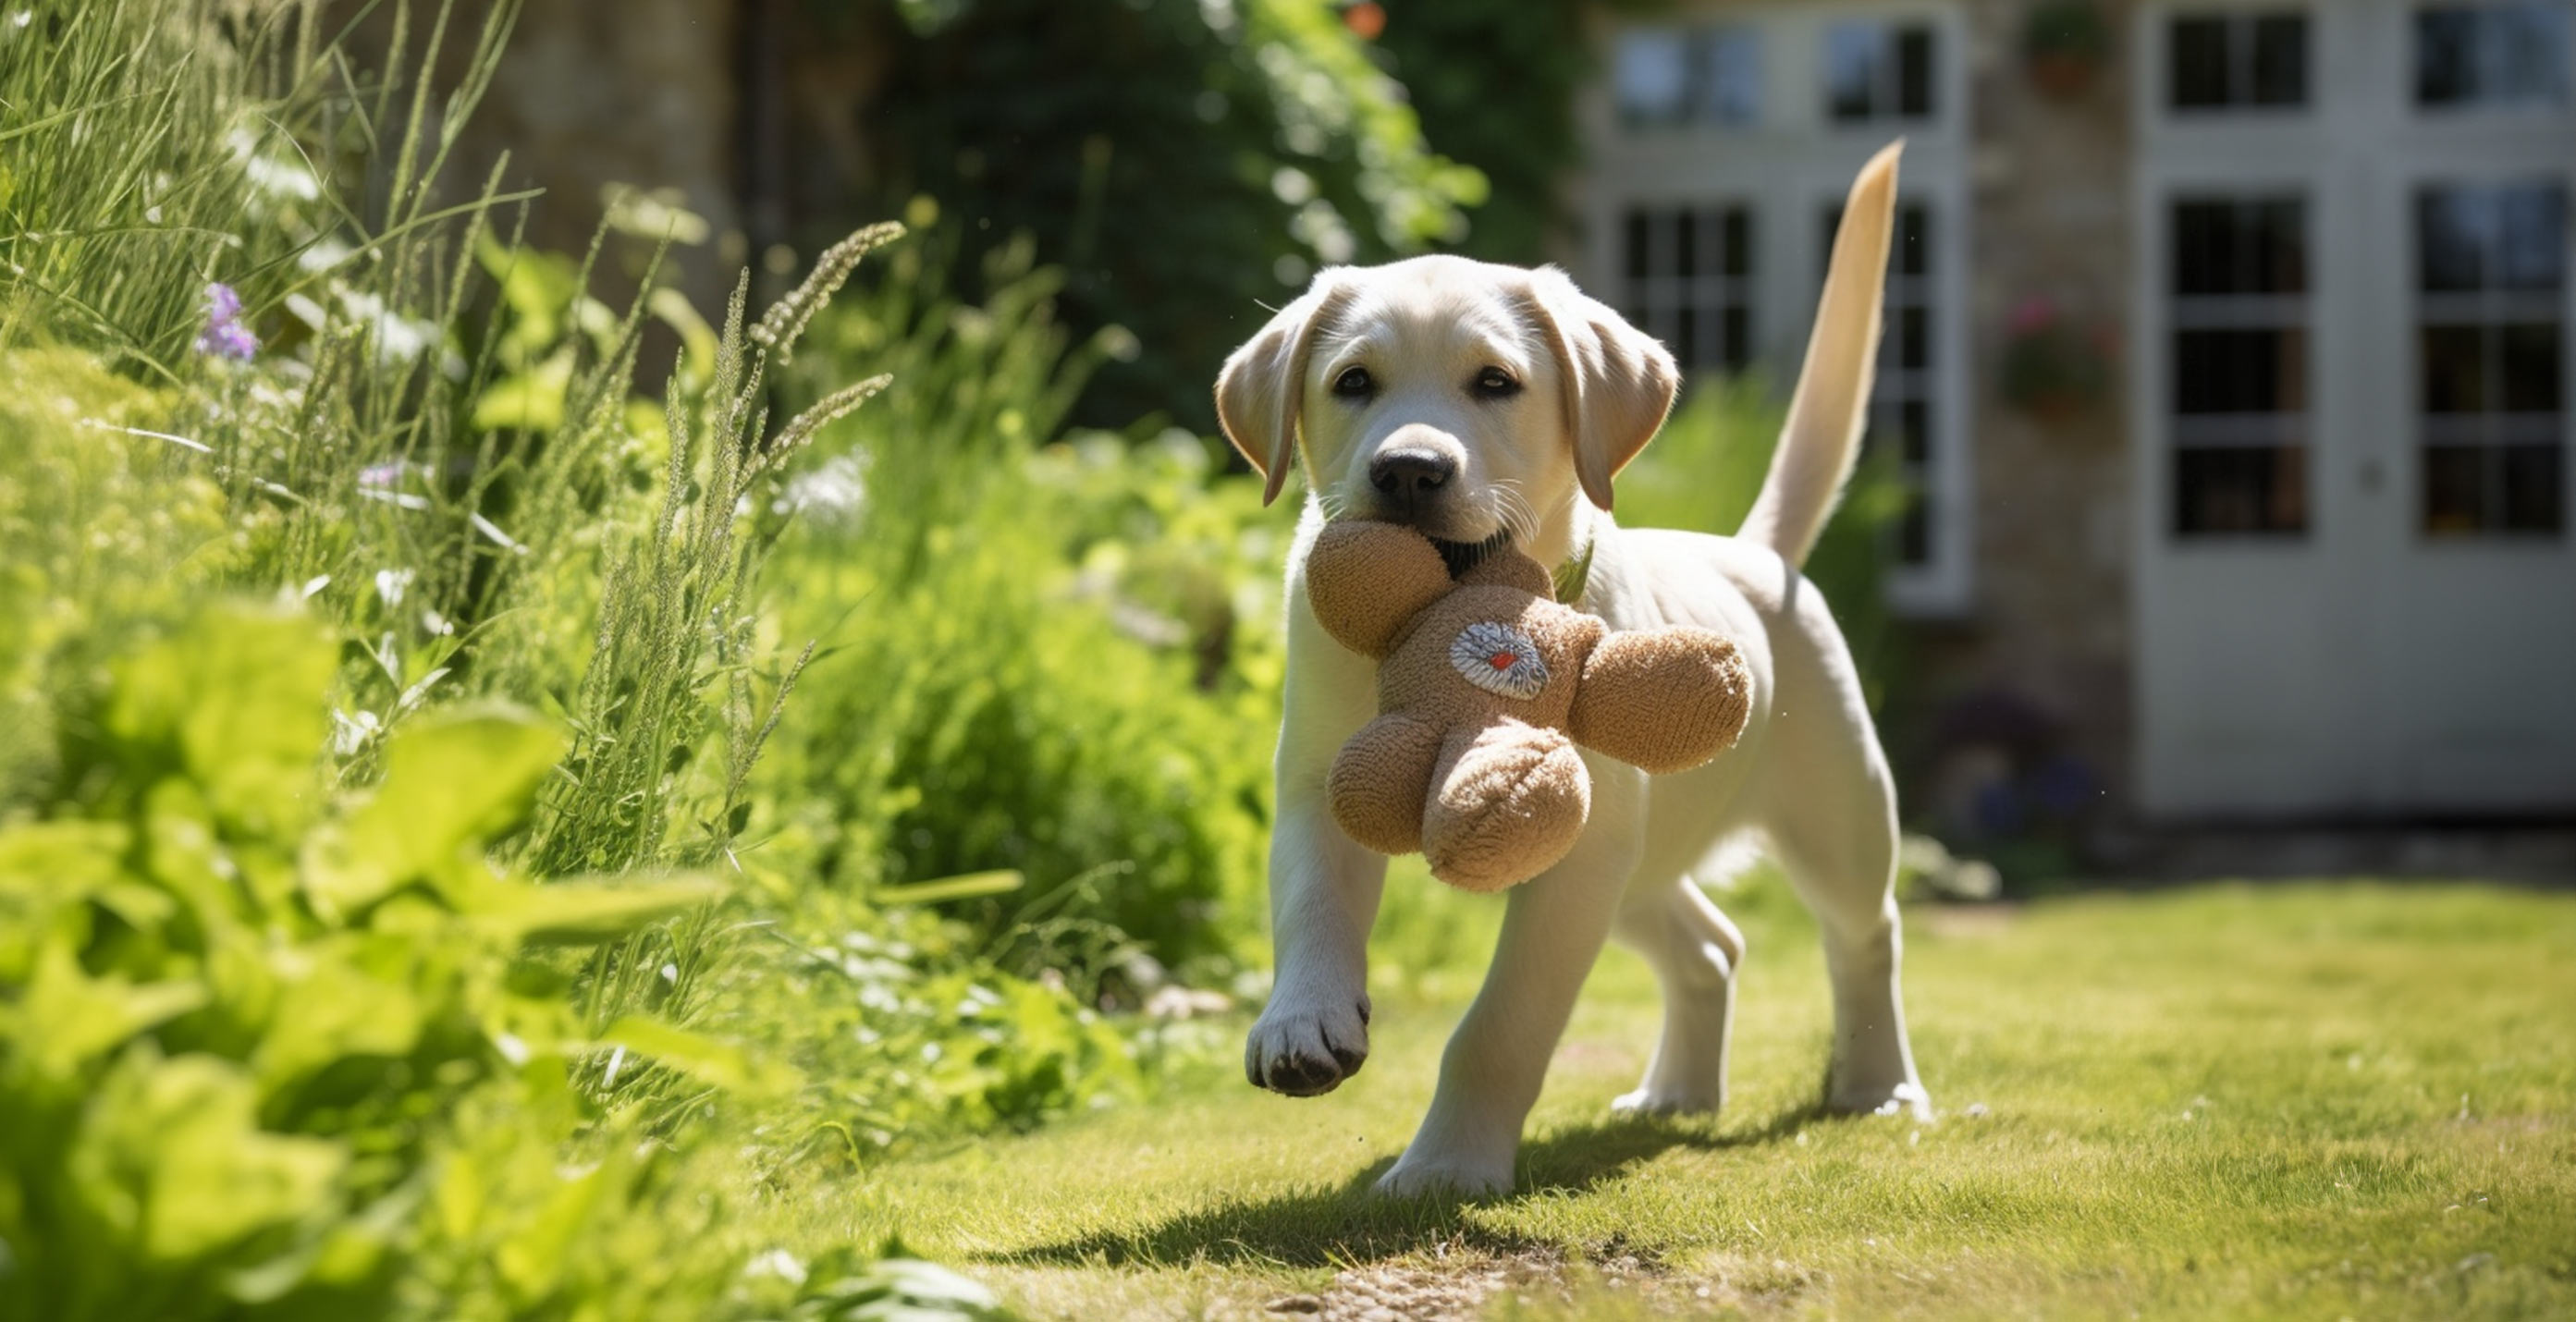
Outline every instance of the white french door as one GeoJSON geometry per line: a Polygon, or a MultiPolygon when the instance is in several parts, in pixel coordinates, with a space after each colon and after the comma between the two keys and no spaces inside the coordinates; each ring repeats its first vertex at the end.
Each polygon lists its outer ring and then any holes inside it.
{"type": "Polygon", "coordinates": [[[2576,467],[2568,385],[2576,379],[2576,115],[2568,104],[2563,4],[2430,5],[2374,0],[2307,6],[2253,2],[2143,12],[2138,311],[2133,357],[2138,507],[2136,597],[2140,802],[2150,813],[2204,817],[2557,813],[2576,810],[2576,467]]]}

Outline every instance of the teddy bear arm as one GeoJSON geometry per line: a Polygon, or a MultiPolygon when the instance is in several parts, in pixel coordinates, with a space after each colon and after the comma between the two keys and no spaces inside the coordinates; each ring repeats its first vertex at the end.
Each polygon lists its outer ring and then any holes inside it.
{"type": "Polygon", "coordinates": [[[1700,766],[1736,743],[1750,714],[1751,671],[1732,642],[1711,630],[1679,627],[1611,633],[1593,648],[1583,667],[1569,717],[1568,732],[1579,744],[1654,773],[1678,772],[1700,766]]]}
{"type": "Polygon", "coordinates": [[[1351,520],[1326,527],[1309,550],[1304,571],[1309,602],[1318,622],[1343,646],[1370,658],[1383,658],[1412,617],[1451,591],[1452,584],[1438,551],[1417,531],[1389,524],[1351,520]]]}
{"type": "Polygon", "coordinates": [[[1375,851],[1392,855],[1420,851],[1424,816],[1445,734],[1441,726],[1396,712],[1378,717],[1352,737],[1337,756],[1328,774],[1327,796],[1334,819],[1355,842],[1375,851]]]}

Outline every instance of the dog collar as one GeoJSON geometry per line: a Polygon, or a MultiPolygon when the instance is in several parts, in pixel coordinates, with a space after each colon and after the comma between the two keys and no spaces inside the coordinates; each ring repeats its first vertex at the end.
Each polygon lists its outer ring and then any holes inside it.
{"type": "Polygon", "coordinates": [[[1586,589],[1596,545],[1595,538],[1588,537],[1580,549],[1552,570],[1555,598],[1559,603],[1571,606],[1579,603],[1586,589]]]}

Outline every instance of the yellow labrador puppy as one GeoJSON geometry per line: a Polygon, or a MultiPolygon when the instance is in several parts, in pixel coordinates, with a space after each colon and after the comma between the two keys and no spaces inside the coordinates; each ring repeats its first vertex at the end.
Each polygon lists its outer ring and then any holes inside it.
{"type": "Polygon", "coordinates": [[[1671,355],[1552,268],[1526,270],[1437,255],[1365,270],[1330,268],[1225,364],[1215,390],[1224,430],[1277,494],[1302,454],[1311,493],[1288,566],[1289,660],[1270,871],[1277,981],[1247,1043],[1246,1070],[1255,1085],[1299,1097],[1326,1093],[1359,1069],[1369,1050],[1365,945],[1380,899],[1386,860],[1347,839],[1328,814],[1323,786],[1334,754],[1375,711],[1372,663],[1339,647],[1313,620],[1301,574],[1306,549],[1327,520],[1350,515],[1411,523],[1460,564],[1506,539],[1551,566],[1590,560],[1580,605],[1619,629],[1690,623],[1722,631],[1741,646],[1755,673],[1754,715],[1737,748],[1699,771],[1659,778],[1587,753],[1594,788],[1590,824],[1568,858],[1512,892],[1488,978],[1448,1045],[1430,1114],[1378,1189],[1391,1193],[1508,1190],[1523,1125],[1578,991],[1606,938],[1615,936],[1651,961],[1667,999],[1662,1037],[1639,1088],[1613,1103],[1621,1111],[1708,1112],[1724,1101],[1729,1027],[1744,938],[1692,881],[1729,840],[1750,835],[1766,845],[1821,922],[1836,1007],[1827,1103],[1837,1110],[1929,1116],[1900,1012],[1900,937],[1891,886],[1898,837],[1891,781],[1848,651],[1823,600],[1798,570],[1850,472],[1870,393],[1896,182],[1897,146],[1867,164],[1852,189],[1783,437],[1753,511],[1735,538],[1615,526],[1611,480],[1662,426],[1679,384],[1671,355]]]}

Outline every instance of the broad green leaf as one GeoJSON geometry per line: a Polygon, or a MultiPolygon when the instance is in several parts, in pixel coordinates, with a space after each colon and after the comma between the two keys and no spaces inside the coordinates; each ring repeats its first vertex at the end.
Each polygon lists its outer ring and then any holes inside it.
{"type": "MultiPolygon", "coordinates": [[[[411,983],[422,975],[400,948],[410,941],[344,933],[340,938],[274,955],[269,961],[277,976],[275,1009],[252,1059],[264,1093],[270,1095],[352,1057],[396,1058],[410,1054],[418,1043],[429,1012],[411,983]],[[361,947],[374,944],[374,960],[361,962],[361,947]],[[391,965],[381,971],[367,967],[368,963],[391,965]]],[[[433,958],[426,950],[417,959],[433,958]]]]}
{"type": "Polygon", "coordinates": [[[5,1023],[38,1077],[66,1083],[86,1063],[110,1051],[142,1031],[204,1005],[206,989],[196,983],[177,980],[137,984],[119,976],[92,978],[81,969],[67,943],[55,942],[42,947],[23,1000],[10,1009],[5,1023]]]}
{"type": "Polygon", "coordinates": [[[91,895],[120,881],[120,861],[131,839],[128,829],[118,824],[65,821],[27,824],[0,831],[0,987],[22,986],[31,975],[39,948],[55,937],[58,920],[80,923],[75,907],[91,895]]]}
{"type": "Polygon", "coordinates": [[[529,368],[496,381],[476,398],[471,424],[479,430],[517,429],[540,432],[555,430],[562,424],[575,365],[573,352],[567,347],[529,368]]]}
{"type": "Polygon", "coordinates": [[[75,1195],[90,1214],[114,1230],[141,1262],[180,1263],[201,1259],[262,1231],[302,1221],[336,1202],[336,1183],[349,1158],[343,1145],[325,1140],[263,1132],[255,1122],[256,1088],[238,1066],[211,1056],[190,1054],[166,1059],[147,1047],[128,1052],[100,1083],[65,1159],[75,1195]]]}
{"type": "Polygon", "coordinates": [[[484,705],[426,716],[399,729],[385,748],[385,778],[373,798],[350,817],[338,834],[310,852],[303,886],[326,917],[355,913],[407,881],[448,868],[460,853],[515,825],[533,806],[536,787],[561,755],[563,739],[556,726],[520,709],[484,705]]]}
{"type": "Polygon", "coordinates": [[[280,834],[300,824],[312,810],[315,766],[328,733],[327,696],[336,664],[332,646],[313,622],[289,611],[235,604],[203,610],[175,635],[119,665],[107,722],[110,733],[145,758],[157,750],[176,751],[183,769],[199,784],[218,818],[256,834],[280,834]]]}

